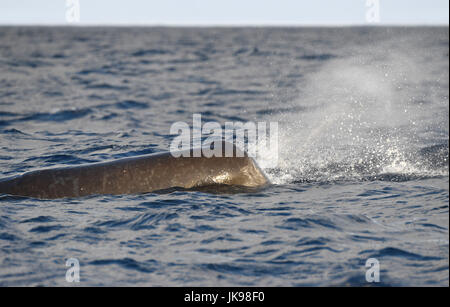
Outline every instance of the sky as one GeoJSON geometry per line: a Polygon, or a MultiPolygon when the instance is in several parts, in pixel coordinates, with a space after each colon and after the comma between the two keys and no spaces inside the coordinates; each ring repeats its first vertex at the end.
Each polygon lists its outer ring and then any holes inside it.
{"type": "Polygon", "coordinates": [[[326,25],[362,25],[366,24],[385,25],[449,25],[449,0],[443,0],[0,0],[0,24],[7,25],[27,24],[38,25],[143,25],[326,25]],[[76,3],[79,3],[79,10],[76,9],[76,3]]]}

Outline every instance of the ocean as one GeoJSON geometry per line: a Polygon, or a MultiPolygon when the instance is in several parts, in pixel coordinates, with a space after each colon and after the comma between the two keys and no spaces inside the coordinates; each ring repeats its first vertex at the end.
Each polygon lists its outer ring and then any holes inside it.
{"type": "Polygon", "coordinates": [[[0,27],[0,180],[38,169],[76,165],[168,151],[174,136],[170,134],[171,124],[181,121],[192,124],[193,114],[202,114],[202,122],[278,122],[278,150],[261,151],[256,160],[273,184],[261,190],[212,193],[205,191],[172,191],[139,195],[93,196],[76,199],[42,200],[0,194],[0,286],[74,286],[66,278],[71,258],[79,262],[79,286],[449,286],[449,27],[231,28],[115,27],[0,27]],[[368,271],[379,268],[378,280],[371,280],[368,271]]]}

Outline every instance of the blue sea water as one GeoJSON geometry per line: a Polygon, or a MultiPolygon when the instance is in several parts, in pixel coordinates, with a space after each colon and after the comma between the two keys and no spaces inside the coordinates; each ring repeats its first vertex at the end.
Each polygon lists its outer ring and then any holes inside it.
{"type": "Polygon", "coordinates": [[[256,159],[273,184],[265,189],[248,193],[213,193],[189,191],[142,195],[94,196],[79,199],[39,200],[0,194],[0,286],[73,286],[66,282],[66,259],[77,258],[80,264],[80,286],[297,286],[374,285],[366,281],[366,259],[376,258],[380,265],[380,285],[403,286],[449,286],[449,176],[448,172],[449,60],[448,27],[306,28],[116,28],[0,27],[0,179],[43,168],[83,164],[167,151],[173,138],[169,133],[170,127],[176,121],[191,123],[193,113],[201,113],[204,121],[279,122],[279,150],[263,152],[256,159]],[[277,158],[277,167],[268,167],[273,160],[277,158]]]}

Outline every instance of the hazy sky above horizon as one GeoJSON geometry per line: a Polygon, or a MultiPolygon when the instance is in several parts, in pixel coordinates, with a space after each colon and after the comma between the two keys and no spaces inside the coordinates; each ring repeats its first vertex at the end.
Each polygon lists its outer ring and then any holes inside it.
{"type": "MultiPolygon", "coordinates": [[[[367,3],[379,1],[379,24],[441,24],[448,25],[449,19],[449,0],[303,0],[154,0],[69,0],[80,2],[80,25],[107,25],[111,24],[124,25],[146,25],[295,25],[341,25],[366,24],[367,3]]],[[[66,0],[0,0],[0,24],[67,24],[66,17],[66,0]]]]}

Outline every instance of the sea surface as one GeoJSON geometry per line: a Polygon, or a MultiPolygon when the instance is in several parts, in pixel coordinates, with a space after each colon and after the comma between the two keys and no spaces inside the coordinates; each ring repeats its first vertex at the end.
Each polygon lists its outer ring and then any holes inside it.
{"type": "Polygon", "coordinates": [[[0,194],[0,286],[437,286],[449,286],[449,27],[249,28],[170,28],[0,27],[0,179],[39,169],[83,164],[167,151],[174,136],[169,133],[172,124],[180,121],[191,124],[193,113],[201,114],[203,122],[279,122],[278,152],[271,147],[259,153],[257,161],[273,184],[263,190],[212,193],[204,191],[176,191],[140,195],[94,196],[77,199],[40,200],[0,194]],[[80,284],[66,282],[66,260],[76,258],[80,265],[80,284]],[[366,282],[366,260],[376,258],[380,267],[379,283],[366,282]]]}

